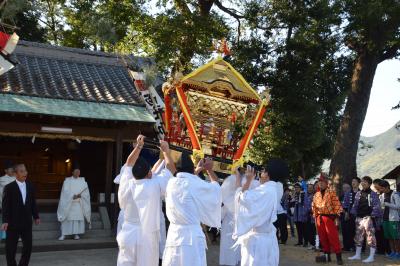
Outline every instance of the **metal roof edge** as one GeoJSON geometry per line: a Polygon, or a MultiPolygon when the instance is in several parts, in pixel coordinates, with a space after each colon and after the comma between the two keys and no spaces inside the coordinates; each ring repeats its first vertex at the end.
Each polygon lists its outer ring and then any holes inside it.
{"type": "Polygon", "coordinates": [[[94,102],[71,100],[40,97],[31,96],[25,95],[4,93],[0,93],[0,103],[2,98],[4,99],[18,101],[18,100],[25,101],[29,100],[36,101],[35,104],[45,104],[45,102],[39,102],[42,101],[47,101],[48,103],[52,102],[50,101],[57,102],[57,106],[64,104],[66,107],[69,104],[82,105],[82,108],[88,108],[86,109],[95,108],[113,108],[120,109],[118,111],[126,111],[124,112],[135,111],[140,113],[145,117],[142,119],[137,119],[139,118],[132,119],[117,117],[102,117],[91,115],[93,116],[80,116],[76,114],[71,113],[70,115],[62,114],[61,111],[58,113],[53,113],[37,111],[33,110],[33,107],[28,107],[27,106],[27,110],[19,109],[17,110],[5,110],[4,106],[0,106],[0,112],[23,113],[29,113],[46,115],[50,115],[62,117],[70,117],[86,119],[102,120],[106,120],[113,121],[111,120],[122,121],[131,121],[149,123],[154,123],[156,122],[154,118],[147,110],[144,106],[139,106],[124,104],[120,104],[101,102],[94,102]],[[30,108],[31,111],[28,110],[30,108]]]}

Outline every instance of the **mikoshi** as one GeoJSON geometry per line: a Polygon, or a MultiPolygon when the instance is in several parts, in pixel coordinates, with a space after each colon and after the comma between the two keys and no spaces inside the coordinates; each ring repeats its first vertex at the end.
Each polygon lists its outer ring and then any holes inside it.
{"type": "Polygon", "coordinates": [[[173,145],[193,151],[193,160],[197,161],[207,155],[228,163],[231,167],[223,167],[219,170],[228,170],[244,164],[244,154],[263,117],[269,102],[269,94],[263,94],[264,100],[229,63],[218,57],[189,74],[181,78],[176,78],[163,85],[165,106],[164,121],[166,132],[166,139],[173,145]]]}

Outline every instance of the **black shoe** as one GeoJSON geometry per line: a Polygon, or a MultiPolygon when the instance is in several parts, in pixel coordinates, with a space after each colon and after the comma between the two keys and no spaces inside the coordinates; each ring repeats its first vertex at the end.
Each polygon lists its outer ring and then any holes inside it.
{"type": "Polygon", "coordinates": [[[302,246],[304,244],[300,243],[296,243],[298,244],[295,244],[295,246],[302,246]]]}
{"type": "Polygon", "coordinates": [[[341,253],[337,253],[339,254],[336,254],[337,264],[338,265],[343,265],[343,262],[341,253]]]}
{"type": "Polygon", "coordinates": [[[316,259],[316,263],[322,263],[331,262],[331,258],[329,253],[325,253],[325,254],[318,256],[314,259],[316,259]]]}
{"type": "Polygon", "coordinates": [[[306,248],[308,247],[308,244],[303,244],[302,246],[306,248]]]}

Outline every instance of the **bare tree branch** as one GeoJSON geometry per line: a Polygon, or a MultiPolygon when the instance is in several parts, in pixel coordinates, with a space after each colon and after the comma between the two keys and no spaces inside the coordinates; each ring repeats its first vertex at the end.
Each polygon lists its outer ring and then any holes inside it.
{"type": "Polygon", "coordinates": [[[241,27],[241,23],[240,19],[242,19],[246,17],[237,13],[239,12],[234,9],[223,6],[220,0],[214,0],[215,5],[222,11],[226,13],[236,19],[238,23],[237,32],[237,43],[239,42],[241,33],[240,29],[241,27]]]}
{"type": "Polygon", "coordinates": [[[49,27],[51,27],[51,24],[48,22],[39,17],[38,16],[38,21],[42,22],[44,24],[49,27]]]}
{"type": "Polygon", "coordinates": [[[220,1],[221,0],[214,0],[215,5],[222,11],[233,17],[238,20],[241,19],[245,18],[245,16],[241,15],[235,9],[224,7],[220,1]]]}

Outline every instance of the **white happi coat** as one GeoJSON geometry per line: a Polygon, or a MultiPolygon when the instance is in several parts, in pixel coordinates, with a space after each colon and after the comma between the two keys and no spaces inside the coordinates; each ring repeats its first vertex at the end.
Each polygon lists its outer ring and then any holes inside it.
{"type": "Polygon", "coordinates": [[[277,205],[278,207],[277,183],[273,181],[269,181],[252,190],[248,190],[243,193],[240,187],[236,192],[235,201],[235,226],[234,237],[238,239],[236,244],[241,246],[241,266],[279,266],[279,249],[276,234],[276,230],[273,224],[277,219],[277,205]]]}
{"type": "MultiPolygon", "coordinates": [[[[234,248],[235,241],[232,236],[234,231],[234,219],[235,205],[236,183],[236,175],[229,175],[224,181],[221,187],[222,195],[222,201],[223,205],[222,210],[222,223],[220,237],[220,246],[219,265],[237,265],[240,261],[240,247],[234,248]]],[[[250,189],[253,189],[259,185],[259,181],[255,180],[251,183],[250,189]]],[[[242,185],[246,182],[245,178],[242,178],[242,185]]]]}
{"type": "Polygon", "coordinates": [[[166,213],[170,222],[163,259],[163,266],[204,266],[207,264],[206,259],[206,239],[201,227],[201,223],[213,227],[220,228],[221,224],[221,189],[218,182],[208,182],[201,180],[198,176],[187,173],[178,173],[177,176],[171,179],[168,184],[166,192],[166,213]]]}
{"type": "Polygon", "coordinates": [[[15,177],[7,176],[9,175],[5,175],[0,177],[0,211],[2,208],[2,202],[4,187],[10,183],[14,181],[15,181],[15,177]]]}
{"type": "Polygon", "coordinates": [[[61,226],[62,234],[65,235],[80,234],[84,233],[85,227],[85,219],[90,225],[91,221],[91,210],[90,195],[87,183],[83,177],[73,178],[75,177],[69,177],[64,180],[57,212],[58,221],[61,222],[61,226]],[[78,194],[82,197],[74,200],[73,196],[78,194]]]}
{"type": "Polygon", "coordinates": [[[163,169],[159,175],[153,175],[151,179],[147,179],[135,180],[132,174],[132,167],[125,166],[121,177],[118,197],[121,208],[124,212],[124,220],[121,230],[117,236],[117,241],[120,249],[117,264],[119,266],[157,266],[159,262],[160,217],[161,211],[161,197],[164,193],[169,179],[172,175],[168,169],[163,169]]]}

